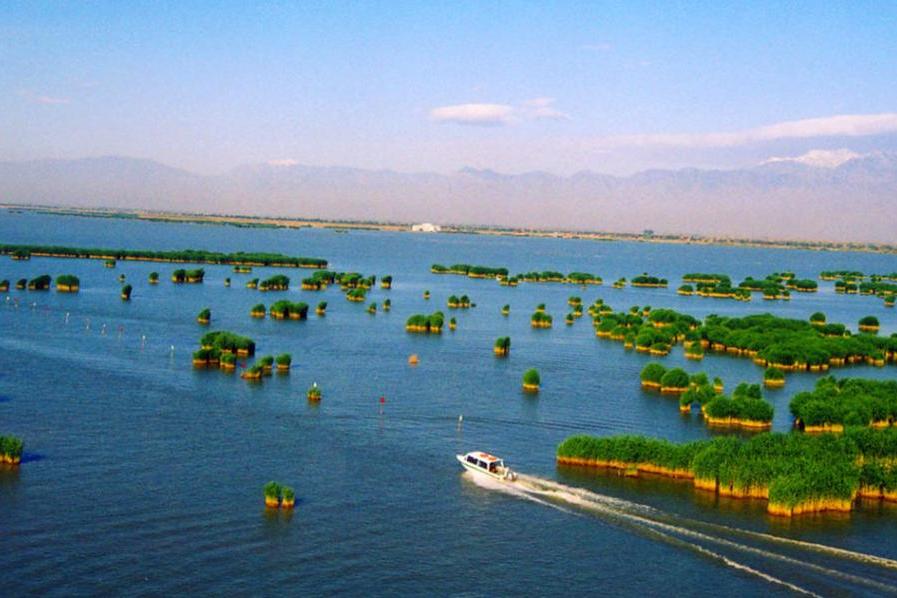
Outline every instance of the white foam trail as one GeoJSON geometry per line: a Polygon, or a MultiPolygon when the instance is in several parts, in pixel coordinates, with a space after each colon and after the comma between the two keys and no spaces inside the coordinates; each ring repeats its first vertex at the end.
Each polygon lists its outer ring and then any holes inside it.
{"type": "Polygon", "coordinates": [[[831,546],[777,536],[761,532],[757,532],[710,523],[702,522],[694,522],[712,529],[765,541],[802,549],[813,552],[835,556],[865,564],[870,564],[889,569],[897,570],[897,561],[876,555],[861,553],[831,546]]]}
{"type": "MultiPolygon", "coordinates": [[[[843,572],[767,550],[739,543],[717,536],[707,534],[683,526],[712,528],[725,533],[739,534],[763,541],[776,542],[792,547],[840,557],[859,562],[893,568],[897,563],[889,559],[818,544],[778,537],[772,535],[698,521],[676,518],[652,507],[568,486],[549,480],[520,474],[516,484],[488,480],[479,476],[472,476],[475,482],[488,489],[498,490],[559,509],[556,503],[536,499],[533,494],[543,496],[610,517],[634,523],[642,532],[651,531],[673,541],[671,537],[657,529],[707,542],[719,544],[737,550],[780,561],[848,582],[875,588],[889,593],[896,591],[893,586],[864,577],[843,572]]],[[[731,566],[741,568],[745,566],[717,553],[706,552],[731,566]]],[[[696,549],[708,550],[693,543],[685,542],[686,546],[696,549]]],[[[772,577],[775,582],[790,586],[787,582],[772,577]]],[[[767,575],[758,571],[756,575],[763,576],[767,575]]]]}
{"type": "Polygon", "coordinates": [[[671,544],[679,546],[696,552],[706,557],[719,561],[732,568],[746,573],[751,574],[772,584],[780,585],[798,593],[810,596],[820,597],[820,595],[801,587],[753,568],[733,560],[723,555],[714,552],[699,545],[676,538],[650,528],[645,530],[671,544]]]}
{"type": "Polygon", "coordinates": [[[710,527],[729,533],[739,533],[761,540],[783,540],[789,546],[842,557],[867,564],[889,567],[890,559],[848,551],[824,545],[795,541],[766,534],[691,520],[674,518],[648,506],[598,494],[584,489],[569,487],[550,480],[521,475],[522,486],[539,494],[552,496],[558,500],[563,500],[590,510],[598,510],[604,513],[609,509],[619,509],[615,516],[636,521],[641,524],[664,529],[670,532],[721,545],[737,550],[784,562],[835,578],[891,593],[896,590],[893,586],[864,577],[843,572],[767,550],[734,542],[725,538],[710,535],[685,527],[685,525],[710,527]],[[648,517],[630,512],[639,511],[651,513],[648,517]],[[668,522],[660,521],[665,518],[668,522]]]}
{"type": "MultiPolygon", "coordinates": [[[[587,501],[574,498],[571,502],[581,507],[596,509],[611,518],[616,517],[632,522],[640,523],[639,531],[644,534],[656,537],[670,544],[691,550],[706,557],[716,560],[731,568],[753,575],[769,583],[782,586],[800,594],[819,597],[816,593],[758,570],[694,543],[689,542],[660,531],[650,526],[651,521],[644,518],[596,505],[589,505],[587,501]]],[[[466,471],[462,474],[475,484],[485,489],[498,491],[554,508],[566,513],[577,514],[555,503],[543,500],[534,495],[539,490],[532,490],[519,483],[514,484],[472,474],[466,471]]],[[[609,502],[627,502],[609,497],[601,497],[607,498],[609,502]]],[[[527,476],[529,480],[538,479],[527,476]]],[[[546,492],[549,496],[555,493],[546,492]]]]}
{"type": "Polygon", "coordinates": [[[504,481],[496,480],[480,475],[476,475],[466,470],[461,474],[465,479],[482,488],[494,491],[498,491],[556,509],[569,514],[580,515],[576,512],[553,503],[543,500],[515,485],[504,481]]]}
{"type": "Polygon", "coordinates": [[[814,552],[836,556],[866,564],[872,564],[888,569],[897,570],[897,561],[885,557],[853,551],[827,545],[798,540],[711,523],[683,518],[675,518],[649,506],[599,494],[580,488],[571,487],[547,479],[524,475],[518,477],[524,484],[528,484],[535,491],[552,490],[577,496],[589,501],[613,506],[628,512],[640,512],[645,516],[710,529],[729,534],[734,534],[814,552]]]}

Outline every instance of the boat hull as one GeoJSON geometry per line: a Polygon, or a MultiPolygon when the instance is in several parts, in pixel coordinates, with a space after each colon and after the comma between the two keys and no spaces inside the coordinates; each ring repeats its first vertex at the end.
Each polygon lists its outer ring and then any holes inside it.
{"type": "Polygon", "coordinates": [[[466,461],[465,455],[456,455],[456,458],[461,465],[467,470],[473,473],[494,479],[499,481],[508,482],[516,481],[516,475],[514,472],[510,471],[500,473],[492,472],[476,466],[466,461]]]}

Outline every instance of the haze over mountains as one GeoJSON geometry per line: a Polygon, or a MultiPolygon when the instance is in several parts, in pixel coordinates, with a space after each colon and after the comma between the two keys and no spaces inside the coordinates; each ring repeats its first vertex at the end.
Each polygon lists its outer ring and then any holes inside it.
{"type": "Polygon", "coordinates": [[[409,173],[278,163],[242,166],[220,175],[200,175],[147,160],[116,157],[0,163],[0,202],[85,207],[99,207],[335,219],[494,225],[508,227],[635,232],[651,228],[654,232],[759,238],[841,241],[894,242],[897,212],[897,155],[888,153],[858,154],[840,149],[836,152],[815,151],[796,158],[776,158],[755,167],[732,170],[647,170],[625,178],[585,171],[566,177],[540,172],[506,175],[487,170],[464,169],[451,174],[409,173]]]}

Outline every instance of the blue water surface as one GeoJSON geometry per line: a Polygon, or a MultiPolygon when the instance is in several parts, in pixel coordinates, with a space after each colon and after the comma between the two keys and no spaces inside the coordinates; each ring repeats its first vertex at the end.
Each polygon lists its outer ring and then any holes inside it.
{"type": "MultiPolygon", "coordinates": [[[[0,470],[0,586],[5,594],[330,594],[546,595],[571,594],[652,595],[790,592],[788,587],[717,558],[726,547],[689,537],[677,541],[544,495],[539,501],[478,484],[460,469],[453,455],[478,448],[498,453],[524,474],[655,507],[671,517],[713,523],[897,558],[897,512],[887,505],[866,504],[848,517],[819,516],[784,522],[766,516],[764,503],[719,500],[695,493],[687,483],[653,479],[628,479],[556,467],[553,451],[570,434],[646,433],[678,441],[711,436],[698,416],[680,417],[675,399],[640,391],[637,373],[651,359],[595,337],[587,317],[565,327],[568,295],[581,295],[586,305],[600,297],[617,309],[648,305],[672,308],[698,316],[763,312],[804,319],[817,310],[851,326],[868,313],[882,320],[882,335],[897,332],[894,313],[873,297],[835,295],[831,283],[820,283],[819,294],[795,294],[791,302],[740,302],[675,295],[681,274],[692,271],[725,272],[734,280],[788,269],[814,279],[823,270],[897,271],[894,255],[448,234],[244,228],[0,212],[0,243],[55,244],[88,247],[270,251],[327,258],[331,269],[394,276],[393,289],[371,291],[368,301],[391,299],[393,310],[370,315],[363,304],[348,303],[336,286],[319,293],[298,290],[304,270],[258,268],[250,275],[234,274],[229,267],[207,265],[204,285],[173,285],[166,278],[177,265],[121,261],[111,270],[97,260],[35,258],[29,261],[0,260],[0,280],[73,273],[82,279],[79,294],[14,291],[0,298],[0,431],[26,440],[26,462],[16,470],[0,470]],[[200,336],[208,329],[228,329],[256,339],[259,354],[292,353],[293,372],[254,385],[218,371],[194,370],[190,358],[200,336]],[[536,270],[587,271],[603,276],[606,285],[583,289],[555,283],[504,288],[491,281],[430,274],[433,262],[506,266],[513,272],[536,270]],[[282,299],[329,303],[326,316],[301,322],[250,319],[249,307],[282,299]],[[404,333],[405,318],[438,309],[458,320],[458,330],[430,337],[404,333]],[[271,478],[294,487],[299,498],[293,514],[264,510],[261,488],[271,478]],[[610,281],[646,272],[671,279],[670,289],[611,289],[610,281]],[[292,277],[291,291],[263,293],[243,287],[246,280],[279,272],[292,277]],[[538,367],[544,384],[538,396],[521,393],[520,376],[528,367],[538,367]],[[531,330],[528,317],[541,302],[556,319],[551,330],[531,330]],[[444,308],[449,294],[469,294],[477,307],[464,311],[444,308]],[[513,338],[510,358],[495,359],[491,343],[504,334],[513,338]],[[315,381],[324,391],[321,404],[309,404],[304,392],[315,381]],[[213,325],[204,329],[194,319],[202,307],[212,308],[213,325]],[[120,273],[134,288],[130,303],[119,300],[120,273]],[[150,271],[161,273],[160,285],[146,283],[150,271]],[[406,364],[412,353],[421,356],[417,367],[406,364]],[[509,318],[498,312],[510,303],[509,318]]],[[[825,593],[877,591],[779,559],[730,550],[728,557],[776,579],[825,593]]],[[[662,362],[722,377],[728,386],[762,380],[762,370],[747,359],[710,355],[700,364],[685,360],[679,347],[662,362]]],[[[795,392],[812,388],[818,374],[790,374],[785,389],[766,392],[776,409],[775,430],[789,430],[788,400],[795,392]]],[[[891,584],[888,573],[829,556],[828,567],[891,584]]],[[[893,379],[895,368],[847,367],[837,374],[893,379]]]]}

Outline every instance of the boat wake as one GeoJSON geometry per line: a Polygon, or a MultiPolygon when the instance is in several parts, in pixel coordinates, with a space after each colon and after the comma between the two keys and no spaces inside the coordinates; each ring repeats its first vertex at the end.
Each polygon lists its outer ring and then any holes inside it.
{"type": "Polygon", "coordinates": [[[676,516],[649,506],[565,485],[549,479],[520,474],[516,483],[509,483],[465,473],[468,479],[482,488],[500,492],[579,516],[592,516],[647,537],[687,550],[736,570],[797,593],[809,595],[825,595],[835,592],[860,592],[897,595],[897,561],[879,556],[707,522],[676,516]],[[800,580],[792,581],[763,570],[773,562],[780,570],[793,573],[800,580]]]}

